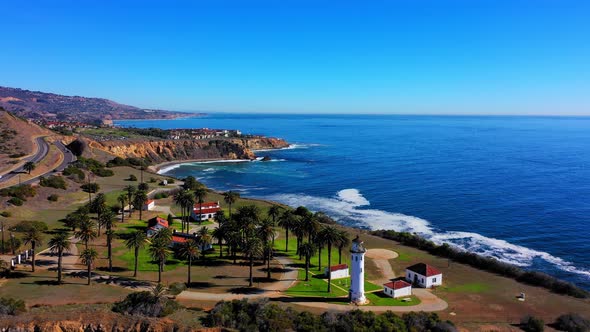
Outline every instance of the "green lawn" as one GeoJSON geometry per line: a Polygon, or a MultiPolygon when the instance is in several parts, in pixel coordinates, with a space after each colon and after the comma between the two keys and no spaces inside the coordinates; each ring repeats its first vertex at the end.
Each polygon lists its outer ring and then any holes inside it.
{"type": "Polygon", "coordinates": [[[449,287],[442,287],[445,291],[455,293],[482,293],[490,291],[491,287],[489,284],[483,283],[465,283],[467,284],[463,284],[449,287]]]}
{"type": "MultiPolygon", "coordinates": [[[[158,270],[157,262],[153,261],[149,254],[148,247],[140,249],[139,253],[138,266],[138,271],[146,271],[157,272],[158,270]]],[[[134,267],[134,250],[129,250],[125,247],[120,247],[113,249],[113,255],[126,263],[126,268],[133,271],[134,267]]],[[[163,271],[170,271],[182,266],[186,266],[187,264],[184,260],[180,260],[173,258],[171,254],[167,260],[163,271]]]]}
{"type": "MultiPolygon", "coordinates": [[[[321,257],[322,268],[320,272],[318,269],[318,254],[314,255],[310,260],[310,271],[313,271],[315,273],[324,273],[324,268],[328,266],[328,251],[325,247],[322,251],[322,259],[321,257]]],[[[296,253],[296,249],[297,243],[295,238],[289,237],[289,243],[288,252],[286,252],[287,256],[296,262],[300,264],[304,264],[304,259],[300,260],[298,255],[296,253]]],[[[280,232],[280,238],[275,240],[275,252],[282,254],[285,254],[285,245],[284,232],[281,228],[276,230],[280,232]]],[[[338,252],[337,248],[332,248],[332,260],[331,264],[334,265],[338,264],[338,252]]],[[[342,255],[342,263],[350,265],[349,253],[343,250],[342,255]]]]}
{"type": "Polygon", "coordinates": [[[382,292],[375,292],[373,293],[367,293],[365,294],[369,302],[368,305],[377,306],[413,306],[419,304],[420,300],[414,296],[403,297],[399,298],[392,298],[386,295],[382,292]],[[411,300],[406,302],[402,300],[406,298],[410,298],[411,300]]]}
{"type": "Polygon", "coordinates": [[[327,292],[327,281],[323,279],[314,277],[310,272],[309,281],[303,281],[305,278],[305,270],[301,269],[298,274],[299,281],[292,287],[287,290],[286,294],[293,296],[300,297],[338,297],[347,296],[348,294],[345,288],[341,286],[337,283],[333,281],[332,284],[333,285],[331,294],[327,292]],[[344,289],[338,288],[340,287],[344,289]]]}

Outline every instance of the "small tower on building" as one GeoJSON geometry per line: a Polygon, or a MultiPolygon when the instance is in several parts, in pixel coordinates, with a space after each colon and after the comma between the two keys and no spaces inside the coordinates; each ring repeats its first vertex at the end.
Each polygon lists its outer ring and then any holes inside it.
{"type": "Polygon", "coordinates": [[[364,291],[364,257],[366,250],[363,244],[358,235],[352,242],[351,251],[351,281],[349,293],[349,298],[352,303],[358,304],[362,304],[366,303],[366,299],[364,291]]]}

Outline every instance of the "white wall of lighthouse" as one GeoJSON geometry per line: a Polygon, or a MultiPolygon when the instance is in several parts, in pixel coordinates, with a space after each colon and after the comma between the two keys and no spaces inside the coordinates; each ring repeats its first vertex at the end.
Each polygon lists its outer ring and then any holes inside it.
{"type": "Polygon", "coordinates": [[[358,303],[362,304],[366,302],[364,287],[364,262],[365,248],[363,247],[363,243],[358,237],[353,240],[351,250],[351,284],[349,294],[351,302],[358,303]]]}

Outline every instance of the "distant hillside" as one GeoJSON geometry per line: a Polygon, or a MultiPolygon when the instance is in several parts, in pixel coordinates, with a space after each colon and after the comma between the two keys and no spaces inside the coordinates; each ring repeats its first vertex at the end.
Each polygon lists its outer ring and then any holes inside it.
{"type": "Polygon", "coordinates": [[[0,106],[18,116],[31,119],[59,120],[64,121],[77,121],[91,123],[95,123],[110,119],[114,120],[121,119],[167,119],[180,117],[188,115],[186,113],[157,110],[152,110],[142,109],[132,106],[120,104],[110,100],[101,98],[91,98],[76,96],[69,96],[5,87],[0,87],[0,106]]]}

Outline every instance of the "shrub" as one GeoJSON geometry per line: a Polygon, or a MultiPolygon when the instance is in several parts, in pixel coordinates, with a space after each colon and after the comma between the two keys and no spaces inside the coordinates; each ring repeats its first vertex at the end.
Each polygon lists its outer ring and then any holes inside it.
{"type": "Polygon", "coordinates": [[[85,175],[83,171],[80,169],[74,166],[70,165],[62,171],[63,176],[67,176],[73,180],[78,181],[82,181],[85,179],[85,175]]]}
{"type": "Polygon", "coordinates": [[[33,197],[37,194],[35,188],[30,185],[26,184],[28,185],[21,185],[8,188],[1,189],[0,192],[0,196],[7,197],[17,197],[21,199],[22,200],[26,199],[28,197],[33,197]]]}
{"type": "Polygon", "coordinates": [[[151,292],[143,291],[129,294],[125,299],[114,304],[112,310],[119,313],[129,315],[138,315],[152,317],[164,317],[174,312],[180,308],[180,305],[175,301],[162,296],[156,296],[151,292]]]}
{"type": "Polygon", "coordinates": [[[187,287],[185,283],[179,282],[175,282],[169,285],[169,293],[172,295],[177,295],[181,293],[183,291],[187,289],[187,287]]]}
{"type": "Polygon", "coordinates": [[[20,158],[26,155],[27,154],[20,152],[22,153],[14,153],[9,155],[9,158],[20,158]]]}
{"type": "Polygon", "coordinates": [[[168,184],[174,184],[175,182],[176,181],[172,178],[168,178],[167,180],[168,184]]]}
{"type": "Polygon", "coordinates": [[[9,199],[8,202],[9,203],[16,206],[22,206],[24,204],[24,200],[17,197],[13,197],[9,199]]]}
{"type": "Polygon", "coordinates": [[[133,174],[131,174],[128,179],[128,181],[135,181],[139,180],[136,178],[138,177],[133,174]]]}
{"type": "Polygon", "coordinates": [[[21,313],[26,312],[26,307],[24,301],[17,299],[5,297],[0,297],[0,315],[17,315],[21,313]]]}
{"type": "Polygon", "coordinates": [[[88,183],[81,185],[81,189],[86,192],[95,193],[99,191],[100,189],[100,188],[99,184],[95,183],[88,183]]]}
{"type": "Polygon", "coordinates": [[[4,211],[0,213],[0,216],[7,218],[12,216],[12,213],[8,211],[4,211]]]}
{"type": "Polygon", "coordinates": [[[94,174],[100,177],[110,177],[114,175],[114,173],[112,170],[103,168],[98,168],[94,170],[93,169],[93,174],[94,174]]]}
{"type": "Polygon", "coordinates": [[[149,182],[152,183],[156,183],[157,181],[157,179],[153,177],[150,177],[149,182]]]}
{"type": "Polygon", "coordinates": [[[559,330],[570,332],[585,332],[590,331],[590,320],[585,319],[577,314],[565,314],[558,317],[555,323],[555,327],[559,330]]]}
{"type": "Polygon", "coordinates": [[[10,231],[17,232],[26,232],[33,228],[38,230],[42,232],[44,232],[48,230],[48,226],[45,222],[37,221],[30,221],[24,220],[26,221],[21,221],[15,225],[10,228],[10,231]]]}
{"type": "Polygon", "coordinates": [[[138,185],[138,189],[139,191],[143,191],[147,192],[149,189],[149,185],[146,183],[143,182],[138,185]]]}
{"type": "Polygon", "coordinates": [[[67,189],[67,185],[65,180],[64,178],[60,176],[56,176],[52,175],[47,178],[41,177],[40,180],[40,185],[44,187],[49,187],[59,189],[67,189]]]}
{"type": "Polygon", "coordinates": [[[59,198],[59,195],[55,194],[50,194],[52,195],[49,195],[47,199],[52,202],[57,202],[59,198]]]}
{"type": "Polygon", "coordinates": [[[159,192],[154,195],[155,200],[156,199],[161,199],[169,197],[168,193],[163,192],[159,192]]]}
{"type": "Polygon", "coordinates": [[[529,332],[540,332],[544,331],[544,322],[542,319],[532,316],[526,315],[528,316],[523,317],[521,320],[520,326],[522,330],[529,332]]]}

